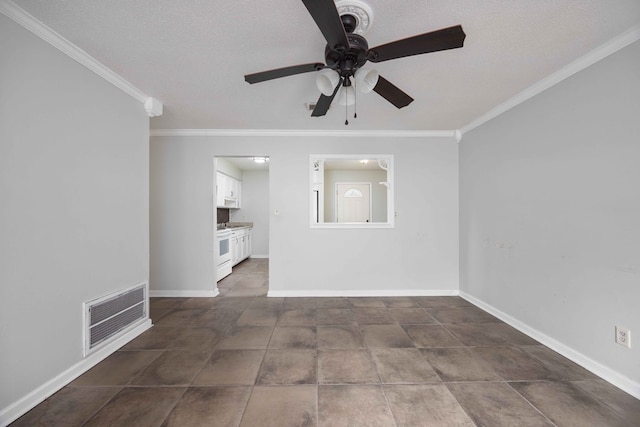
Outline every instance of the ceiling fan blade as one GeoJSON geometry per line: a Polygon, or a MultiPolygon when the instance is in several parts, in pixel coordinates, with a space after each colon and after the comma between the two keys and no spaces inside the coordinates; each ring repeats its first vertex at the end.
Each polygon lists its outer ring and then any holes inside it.
{"type": "Polygon", "coordinates": [[[324,116],[327,112],[334,98],[342,85],[344,80],[342,77],[339,82],[336,86],[331,96],[326,96],[322,93],[311,115],[313,117],[317,117],[324,116]]]}
{"type": "Polygon", "coordinates": [[[457,48],[462,47],[466,36],[460,25],[458,25],[431,32],[399,40],[382,45],[369,49],[368,54],[368,60],[372,62],[380,62],[403,57],[457,48]]]}
{"type": "Polygon", "coordinates": [[[251,84],[279,78],[298,74],[321,70],[326,66],[321,63],[310,63],[308,64],[304,64],[280,68],[247,75],[244,76],[246,81],[251,84]]]}
{"type": "Polygon", "coordinates": [[[402,108],[410,104],[414,99],[385,79],[381,76],[379,76],[378,81],[376,85],[373,90],[384,98],[398,108],[402,108]]]}
{"type": "Polygon", "coordinates": [[[334,2],[334,0],[302,0],[330,47],[336,50],[344,49],[348,48],[349,44],[347,36],[341,20],[334,2]]]}

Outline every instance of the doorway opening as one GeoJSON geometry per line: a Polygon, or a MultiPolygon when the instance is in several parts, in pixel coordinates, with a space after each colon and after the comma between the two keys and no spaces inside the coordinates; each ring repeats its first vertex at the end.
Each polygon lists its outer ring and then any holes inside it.
{"type": "Polygon", "coordinates": [[[228,245],[228,255],[219,255],[222,251],[215,251],[214,258],[216,286],[220,296],[240,296],[249,297],[266,295],[268,291],[269,265],[269,157],[264,155],[252,155],[250,156],[218,156],[214,158],[213,197],[214,202],[213,219],[215,225],[214,248],[228,245]]]}

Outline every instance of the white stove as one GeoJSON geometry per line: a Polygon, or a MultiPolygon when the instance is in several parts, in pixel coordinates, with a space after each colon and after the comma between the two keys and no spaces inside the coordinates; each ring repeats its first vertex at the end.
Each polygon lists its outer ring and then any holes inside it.
{"type": "Polygon", "coordinates": [[[230,274],[232,271],[232,260],[230,240],[232,232],[230,229],[221,229],[216,232],[216,240],[215,244],[216,250],[216,265],[217,269],[216,280],[219,281],[230,274]]]}

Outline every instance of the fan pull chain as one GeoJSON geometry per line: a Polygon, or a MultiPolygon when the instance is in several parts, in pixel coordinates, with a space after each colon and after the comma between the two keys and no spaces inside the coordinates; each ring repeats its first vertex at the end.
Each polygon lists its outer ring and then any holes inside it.
{"type": "Polygon", "coordinates": [[[357,92],[356,81],[354,77],[354,83],[353,81],[354,89],[354,118],[357,118],[357,92]]]}
{"type": "Polygon", "coordinates": [[[348,92],[345,86],[345,126],[349,124],[348,119],[348,92]]]}

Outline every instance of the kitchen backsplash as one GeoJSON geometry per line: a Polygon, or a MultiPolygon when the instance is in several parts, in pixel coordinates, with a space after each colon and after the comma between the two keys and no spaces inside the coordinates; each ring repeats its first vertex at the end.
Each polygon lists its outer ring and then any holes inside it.
{"type": "Polygon", "coordinates": [[[229,221],[229,209],[221,208],[217,208],[217,223],[219,224],[224,223],[228,223],[229,221]]]}

